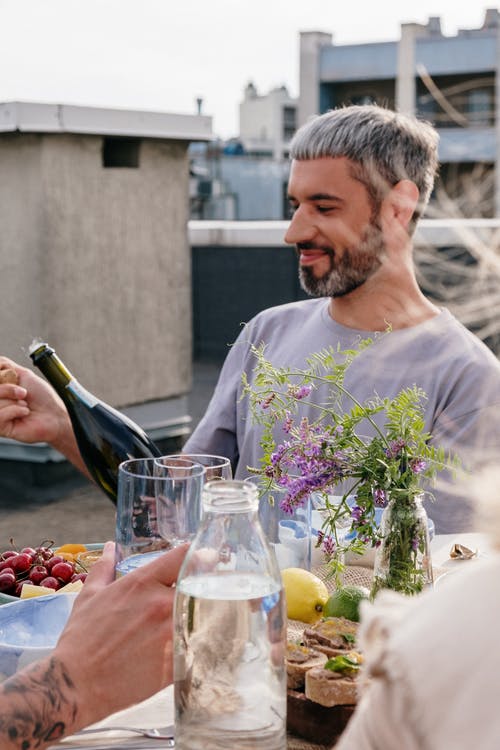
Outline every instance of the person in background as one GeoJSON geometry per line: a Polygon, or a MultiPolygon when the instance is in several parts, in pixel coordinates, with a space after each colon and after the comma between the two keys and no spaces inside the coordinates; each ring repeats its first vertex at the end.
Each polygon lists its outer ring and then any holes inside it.
{"type": "MultiPolygon", "coordinates": [[[[375,394],[393,399],[402,389],[418,385],[425,393],[425,427],[433,442],[462,457],[467,469],[497,458],[500,448],[500,363],[490,350],[445,309],[440,309],[424,296],[418,285],[414,267],[412,237],[431,194],[438,164],[436,130],[415,118],[372,105],[343,107],[312,118],[296,132],[290,147],[292,161],[288,189],[293,215],[284,240],[296,248],[301,285],[313,299],[278,306],[261,312],[244,327],[228,354],[206,414],[186,443],[185,452],[219,454],[231,458],[236,479],[248,476],[248,467],[258,467],[261,455],[261,428],[253,422],[246,399],[241,399],[243,374],[253,384],[255,359],[250,346],[266,344],[266,356],[276,367],[305,368],[307,357],[327,347],[343,350],[355,348],[361,339],[374,339],[346,370],[345,387],[362,403],[375,394]]],[[[68,415],[53,390],[30,371],[0,357],[0,367],[15,367],[20,377],[20,385],[0,385],[0,435],[27,442],[46,441],[83,469],[68,415]]],[[[466,498],[457,493],[457,485],[448,485],[435,493],[437,501],[427,509],[439,534],[470,528],[472,513],[466,498]]],[[[314,405],[301,404],[301,415],[315,418],[314,405]]],[[[313,392],[318,403],[328,399],[327,386],[313,392]]]]}
{"type": "Polygon", "coordinates": [[[101,559],[92,568],[82,590],[76,599],[69,619],[52,654],[48,657],[33,663],[0,684],[0,747],[4,750],[42,750],[66,736],[115,712],[147,698],[172,682],[173,656],[172,652],[174,584],[188,546],[175,548],[149,564],[114,581],[114,543],[106,543],[101,559]]]}

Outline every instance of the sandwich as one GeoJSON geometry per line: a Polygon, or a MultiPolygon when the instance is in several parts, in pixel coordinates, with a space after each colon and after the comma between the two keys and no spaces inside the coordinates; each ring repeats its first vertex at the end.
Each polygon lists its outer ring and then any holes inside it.
{"type": "Polygon", "coordinates": [[[306,672],[305,679],[305,697],[312,701],[326,707],[346,705],[356,705],[358,697],[358,682],[357,678],[363,661],[362,655],[355,651],[348,651],[344,654],[330,659],[321,667],[313,667],[306,672]]]}
{"type": "Polygon", "coordinates": [[[323,653],[330,658],[335,656],[344,654],[348,651],[352,650],[356,645],[359,624],[342,617],[331,617],[324,619],[305,629],[303,635],[303,641],[304,645],[315,650],[323,653]]]}
{"type": "Polygon", "coordinates": [[[324,665],[327,660],[327,656],[323,653],[302,645],[288,641],[286,645],[285,660],[287,675],[287,688],[295,690],[303,690],[305,685],[305,676],[308,670],[314,667],[320,667],[324,665]]]}

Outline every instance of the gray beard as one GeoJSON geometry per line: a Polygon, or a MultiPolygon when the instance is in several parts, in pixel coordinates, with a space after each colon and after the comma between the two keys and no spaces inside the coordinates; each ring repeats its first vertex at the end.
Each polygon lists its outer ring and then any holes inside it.
{"type": "Polygon", "coordinates": [[[317,278],[314,276],[311,268],[299,266],[299,280],[304,292],[313,297],[340,297],[345,296],[359,287],[374,274],[381,264],[381,258],[385,251],[385,243],[382,232],[375,222],[371,222],[367,228],[356,248],[345,248],[342,257],[336,261],[334,249],[322,248],[328,253],[330,260],[330,270],[321,277],[317,278]]]}

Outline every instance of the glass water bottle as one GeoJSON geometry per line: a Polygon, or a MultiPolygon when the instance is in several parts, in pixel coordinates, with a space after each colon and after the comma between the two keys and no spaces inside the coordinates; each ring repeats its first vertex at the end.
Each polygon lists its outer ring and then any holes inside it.
{"type": "Polygon", "coordinates": [[[257,747],[261,750],[284,750],[286,746],[286,675],[284,663],[286,636],[286,610],[279,567],[258,519],[258,497],[256,487],[247,482],[216,479],[205,484],[203,495],[203,518],[198,532],[183,563],[176,586],[174,656],[176,750],[228,750],[257,747]]]}

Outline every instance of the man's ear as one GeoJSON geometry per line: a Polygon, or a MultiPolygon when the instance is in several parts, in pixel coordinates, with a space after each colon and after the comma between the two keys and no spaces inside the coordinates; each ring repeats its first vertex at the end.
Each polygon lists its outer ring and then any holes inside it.
{"type": "Polygon", "coordinates": [[[396,184],[385,197],[384,202],[392,214],[392,218],[399,222],[406,230],[416,209],[419,197],[419,191],[415,183],[409,180],[404,179],[396,184]]]}

